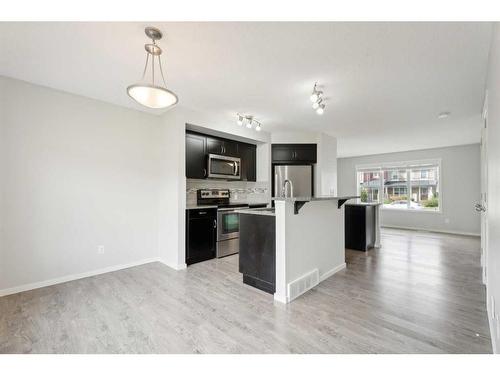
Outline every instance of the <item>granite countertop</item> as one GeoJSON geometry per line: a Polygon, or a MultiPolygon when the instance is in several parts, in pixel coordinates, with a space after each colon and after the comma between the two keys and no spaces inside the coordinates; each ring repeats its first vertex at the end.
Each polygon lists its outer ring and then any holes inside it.
{"type": "Polygon", "coordinates": [[[187,210],[194,209],[207,209],[216,208],[219,206],[215,205],[187,205],[186,208],[187,210]]]}
{"type": "Polygon", "coordinates": [[[247,209],[243,208],[235,211],[236,213],[243,214],[263,215],[270,216],[275,216],[275,212],[274,209],[268,208],[263,208],[247,209]]]}
{"type": "Polygon", "coordinates": [[[323,201],[321,200],[341,200],[356,199],[361,197],[359,196],[318,196],[316,197],[307,196],[303,197],[286,197],[288,198],[280,197],[273,197],[272,200],[277,201],[298,202],[323,201]]]}

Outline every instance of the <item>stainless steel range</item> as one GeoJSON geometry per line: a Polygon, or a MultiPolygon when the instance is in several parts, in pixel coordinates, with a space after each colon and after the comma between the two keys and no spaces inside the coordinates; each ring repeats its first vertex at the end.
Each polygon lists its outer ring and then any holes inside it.
{"type": "Polygon", "coordinates": [[[248,204],[230,204],[230,193],[229,189],[199,189],[197,192],[197,203],[199,206],[208,205],[217,205],[217,246],[216,255],[218,258],[238,253],[239,251],[239,214],[234,211],[239,208],[248,207],[248,204]]]}

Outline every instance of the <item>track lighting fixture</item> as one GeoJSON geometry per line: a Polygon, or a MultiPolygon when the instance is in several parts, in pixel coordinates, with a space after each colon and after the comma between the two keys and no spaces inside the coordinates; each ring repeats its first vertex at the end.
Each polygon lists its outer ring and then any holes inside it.
{"type": "Polygon", "coordinates": [[[237,123],[241,127],[244,123],[248,129],[251,129],[255,124],[255,130],[257,131],[261,131],[262,129],[262,124],[254,119],[253,115],[245,115],[237,113],[237,118],[238,116],[237,123]]]}
{"type": "Polygon", "coordinates": [[[320,99],[312,104],[312,108],[314,109],[318,109],[321,103],[322,103],[322,99],[320,97],[320,99]]]}
{"type": "Polygon", "coordinates": [[[317,83],[315,83],[312,94],[311,93],[310,99],[313,103],[318,101],[321,97],[323,93],[323,92],[317,89],[317,83]]]}
{"type": "Polygon", "coordinates": [[[317,86],[317,81],[314,85],[312,93],[310,97],[311,101],[313,102],[312,107],[316,112],[318,115],[322,115],[324,113],[325,105],[323,102],[323,97],[322,99],[323,92],[319,90],[317,86]]]}

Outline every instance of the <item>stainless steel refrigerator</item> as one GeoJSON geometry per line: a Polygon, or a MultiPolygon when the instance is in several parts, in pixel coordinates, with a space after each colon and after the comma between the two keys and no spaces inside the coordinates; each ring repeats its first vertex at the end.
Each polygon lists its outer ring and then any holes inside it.
{"type": "Polygon", "coordinates": [[[274,186],[273,197],[283,197],[285,193],[288,197],[292,196],[292,189],[294,197],[302,197],[306,196],[309,197],[313,195],[313,165],[276,165],[274,168],[274,186]]]}

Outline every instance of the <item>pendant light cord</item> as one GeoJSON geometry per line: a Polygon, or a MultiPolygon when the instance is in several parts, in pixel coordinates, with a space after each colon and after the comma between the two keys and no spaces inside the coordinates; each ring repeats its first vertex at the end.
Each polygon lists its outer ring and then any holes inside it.
{"type": "Polygon", "coordinates": [[[140,80],[144,81],[147,69],[149,57],[149,53],[147,51],[147,56],[145,65],[142,77],[142,79],[140,80]]]}
{"type": "Polygon", "coordinates": [[[162,68],[161,56],[158,56],[160,71],[162,77],[163,83],[165,87],[167,86],[165,80],[162,68]]]}

